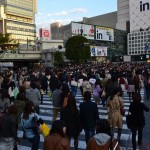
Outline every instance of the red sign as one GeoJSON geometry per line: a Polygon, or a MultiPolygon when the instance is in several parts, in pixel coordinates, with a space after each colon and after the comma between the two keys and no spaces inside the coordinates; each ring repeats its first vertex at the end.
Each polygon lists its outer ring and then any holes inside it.
{"type": "Polygon", "coordinates": [[[50,39],[50,31],[45,29],[40,28],[40,32],[39,30],[40,34],[40,38],[45,39],[50,39]]]}

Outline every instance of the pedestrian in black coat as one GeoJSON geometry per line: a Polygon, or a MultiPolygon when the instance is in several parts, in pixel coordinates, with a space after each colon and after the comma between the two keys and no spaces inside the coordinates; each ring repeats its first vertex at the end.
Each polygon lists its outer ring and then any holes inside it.
{"type": "Polygon", "coordinates": [[[99,119],[99,114],[97,104],[93,102],[91,102],[91,92],[87,91],[85,91],[84,94],[84,102],[80,104],[80,115],[81,123],[85,133],[85,139],[87,144],[89,139],[90,138],[95,135],[95,131],[97,122],[99,119]]]}
{"type": "Polygon", "coordinates": [[[68,97],[68,99],[67,106],[62,109],[60,113],[60,119],[64,121],[66,125],[66,132],[69,139],[71,140],[71,138],[74,138],[74,144],[75,150],[79,149],[78,148],[78,137],[80,132],[82,131],[81,126],[79,112],[79,110],[77,109],[75,97],[70,94],[68,97]]]}
{"type": "Polygon", "coordinates": [[[132,136],[132,140],[133,150],[136,150],[136,133],[138,130],[138,145],[141,145],[142,143],[142,131],[145,125],[145,122],[144,111],[148,112],[149,110],[149,108],[144,105],[146,104],[142,103],[141,102],[141,97],[140,93],[134,93],[132,97],[133,102],[130,104],[129,108],[129,112],[131,115],[132,124],[131,128],[132,136]]]}

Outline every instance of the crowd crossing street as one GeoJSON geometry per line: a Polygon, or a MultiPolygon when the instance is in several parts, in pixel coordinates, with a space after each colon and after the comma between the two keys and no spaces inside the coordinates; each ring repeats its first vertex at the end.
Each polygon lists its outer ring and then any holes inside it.
{"type": "MultiPolygon", "coordinates": [[[[44,94],[44,97],[43,102],[44,103],[40,104],[40,115],[45,122],[51,127],[52,121],[52,114],[53,116],[52,107],[52,102],[49,97],[48,95],[44,94]]],[[[121,141],[120,145],[122,150],[132,150],[131,137],[131,132],[127,127],[126,123],[126,119],[124,115],[123,120],[123,128],[121,137],[121,141]]],[[[30,150],[30,143],[25,139],[23,139],[23,133],[21,127],[19,127],[18,136],[20,139],[19,145],[18,148],[20,150],[30,150]]],[[[84,131],[82,131],[79,137],[79,142],[78,149],[81,150],[85,150],[86,148],[86,144],[84,138],[84,131]]],[[[130,103],[128,96],[126,92],[124,92],[124,98],[123,96],[124,101],[125,115],[127,115],[128,111],[128,110],[130,103]]],[[[101,105],[98,105],[98,107],[100,118],[107,118],[107,109],[101,105]]],[[[79,106],[82,101],[83,101],[83,97],[82,97],[79,89],[78,89],[76,97],[77,106],[79,106]]],[[[43,145],[44,139],[42,135],[40,135],[40,145],[39,149],[41,150],[43,149],[43,145]]],[[[144,99],[144,89],[141,90],[142,102],[144,99]]],[[[73,150],[73,141],[71,141],[71,146],[73,150]]],[[[115,138],[117,137],[117,134],[114,134],[115,138]]],[[[58,117],[57,119],[59,119],[58,117]]]]}

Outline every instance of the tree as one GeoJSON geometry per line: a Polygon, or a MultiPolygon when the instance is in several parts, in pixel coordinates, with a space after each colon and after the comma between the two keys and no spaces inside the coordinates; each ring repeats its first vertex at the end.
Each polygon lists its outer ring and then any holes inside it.
{"type": "Polygon", "coordinates": [[[88,43],[88,39],[80,35],[76,35],[78,36],[74,36],[68,39],[65,46],[66,48],[65,54],[67,59],[71,60],[75,62],[79,62],[83,61],[86,62],[88,58],[89,60],[90,56],[90,46],[88,46],[84,43],[88,43]]]}
{"type": "Polygon", "coordinates": [[[58,65],[62,65],[63,63],[63,57],[61,52],[57,51],[54,53],[54,64],[58,65]]]}
{"type": "Polygon", "coordinates": [[[9,50],[7,49],[14,51],[15,51],[15,48],[19,46],[19,42],[18,44],[15,40],[11,39],[10,38],[10,34],[7,33],[5,34],[0,33],[0,47],[2,52],[5,50],[9,50]]]}

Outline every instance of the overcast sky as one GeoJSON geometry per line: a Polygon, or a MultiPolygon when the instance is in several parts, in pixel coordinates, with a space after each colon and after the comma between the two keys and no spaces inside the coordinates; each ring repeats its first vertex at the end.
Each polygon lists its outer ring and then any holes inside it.
{"type": "Polygon", "coordinates": [[[45,28],[49,29],[49,25],[52,23],[59,21],[60,22],[64,25],[69,23],[72,21],[79,21],[83,20],[83,17],[91,17],[96,16],[107,13],[112,12],[117,10],[117,0],[38,0],[38,12],[36,15],[36,22],[37,28],[45,28]]]}

